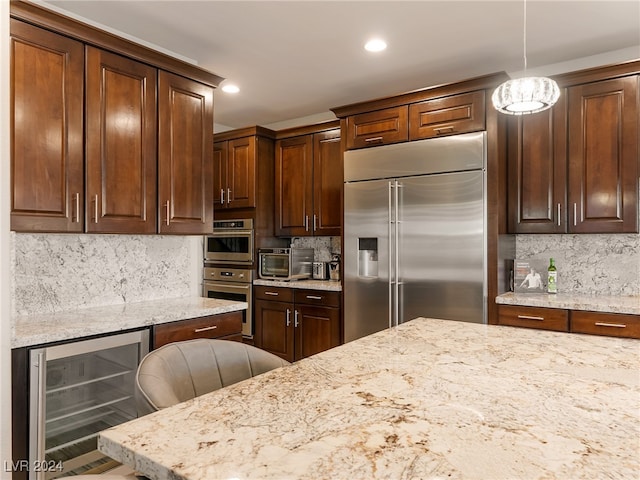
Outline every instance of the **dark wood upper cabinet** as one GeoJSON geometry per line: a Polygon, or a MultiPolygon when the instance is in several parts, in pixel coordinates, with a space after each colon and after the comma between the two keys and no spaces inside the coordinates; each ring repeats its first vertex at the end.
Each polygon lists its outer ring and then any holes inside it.
{"type": "Polygon", "coordinates": [[[155,233],[157,213],[156,176],[157,157],[156,152],[156,84],[157,70],[145,64],[92,47],[86,47],[86,182],[87,203],[86,230],[90,232],[113,233],[155,233]]]}
{"type": "Polygon", "coordinates": [[[192,80],[160,70],[158,78],[158,165],[159,233],[203,234],[211,232],[213,227],[213,88],[192,80]]]}
{"type": "Polygon", "coordinates": [[[562,75],[557,78],[562,93],[558,102],[552,109],[516,119],[510,117],[509,132],[509,181],[508,185],[509,207],[508,225],[510,233],[638,233],[638,109],[638,74],[640,62],[632,62],[621,66],[604,67],[562,75]]]}
{"type": "Polygon", "coordinates": [[[394,107],[347,117],[346,122],[346,150],[376,146],[407,141],[409,137],[408,128],[408,106],[404,105],[398,107],[394,107]]]}
{"type": "Polygon", "coordinates": [[[409,139],[414,140],[485,130],[485,93],[483,89],[473,92],[455,95],[433,99],[409,105],[409,139]]]}
{"type": "Polygon", "coordinates": [[[11,229],[16,231],[81,232],[84,227],[83,130],[84,68],[84,48],[81,42],[11,19],[10,23],[11,41],[11,229]]]}
{"type": "MultiPolygon", "coordinates": [[[[275,187],[276,205],[275,224],[276,236],[284,236],[341,235],[341,198],[343,175],[341,141],[339,127],[313,133],[278,139],[276,143],[275,187]]],[[[296,129],[292,130],[280,135],[291,135],[296,129]]]]}
{"type": "Polygon", "coordinates": [[[609,233],[624,232],[638,232],[638,109],[638,75],[569,87],[568,109],[569,139],[569,230],[576,233],[591,232],[609,233]]]}
{"type": "Polygon", "coordinates": [[[254,135],[214,143],[214,208],[252,208],[256,206],[256,176],[257,150],[256,145],[257,139],[254,135]]]}
{"type": "Polygon", "coordinates": [[[566,191],[567,158],[566,143],[566,92],[563,93],[557,104],[551,109],[531,115],[509,118],[509,153],[510,159],[508,196],[511,213],[508,218],[509,230],[514,233],[564,233],[566,229],[567,210],[566,191]]]}

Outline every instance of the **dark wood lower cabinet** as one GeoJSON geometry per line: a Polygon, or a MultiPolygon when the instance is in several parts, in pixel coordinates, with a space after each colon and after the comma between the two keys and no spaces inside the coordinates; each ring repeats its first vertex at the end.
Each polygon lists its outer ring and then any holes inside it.
{"type": "Polygon", "coordinates": [[[254,313],[256,331],[255,336],[255,345],[291,362],[325,351],[340,344],[340,293],[312,290],[298,290],[257,286],[255,290],[254,313]]]}
{"type": "Polygon", "coordinates": [[[200,338],[205,338],[229,340],[242,342],[242,311],[214,315],[177,321],[164,324],[155,325],[153,328],[153,336],[152,347],[155,349],[172,342],[190,340],[200,338]]]}
{"type": "Polygon", "coordinates": [[[640,339],[640,315],[622,314],[603,312],[584,311],[513,305],[498,305],[498,324],[502,325],[578,333],[640,339]]]}

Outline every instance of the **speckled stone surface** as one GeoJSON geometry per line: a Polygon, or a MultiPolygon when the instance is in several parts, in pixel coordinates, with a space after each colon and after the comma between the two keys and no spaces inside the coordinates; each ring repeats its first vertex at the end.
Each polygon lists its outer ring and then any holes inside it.
{"type": "Polygon", "coordinates": [[[595,311],[599,312],[633,314],[640,315],[640,295],[636,296],[606,295],[592,295],[565,293],[553,294],[526,294],[509,292],[496,297],[496,303],[501,304],[568,309],[572,310],[595,311]]]}
{"type": "Polygon", "coordinates": [[[293,281],[282,281],[262,279],[257,279],[253,281],[254,285],[277,287],[282,287],[300,289],[310,289],[332,291],[342,291],[341,281],[323,280],[313,280],[313,279],[293,281]]]}
{"type": "Polygon", "coordinates": [[[247,309],[247,303],[198,297],[184,297],[123,304],[110,306],[79,309],[71,311],[48,314],[38,314],[23,316],[13,316],[12,321],[12,330],[11,347],[15,348],[42,344],[125,330],[186,319],[237,311],[247,309]]]}
{"type": "Polygon", "coordinates": [[[102,452],[156,480],[275,479],[317,480],[428,479],[503,480],[637,478],[640,471],[640,341],[428,319],[418,319],[358,340],[226,388],[102,432],[97,445],[102,452]]]}
{"type": "Polygon", "coordinates": [[[44,234],[26,234],[12,232],[12,313],[19,315],[58,312],[79,308],[94,307],[158,299],[201,295],[202,267],[202,236],[136,235],[44,234]]]}
{"type": "Polygon", "coordinates": [[[536,258],[548,263],[550,257],[554,258],[558,271],[558,288],[560,293],[571,293],[589,295],[609,295],[640,296],[640,235],[636,234],[575,234],[571,235],[516,235],[516,254],[519,259],[536,258]]]}

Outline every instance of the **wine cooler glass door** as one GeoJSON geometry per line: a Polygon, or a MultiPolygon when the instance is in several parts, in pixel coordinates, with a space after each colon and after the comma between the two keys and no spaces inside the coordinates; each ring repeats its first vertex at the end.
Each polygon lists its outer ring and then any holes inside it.
{"type": "Polygon", "coordinates": [[[148,350],[148,330],[31,350],[30,427],[30,447],[31,465],[37,465],[30,474],[30,480],[48,480],[70,475],[98,472],[107,468],[110,459],[97,452],[97,432],[137,417],[134,397],[134,377],[140,360],[148,350]]]}

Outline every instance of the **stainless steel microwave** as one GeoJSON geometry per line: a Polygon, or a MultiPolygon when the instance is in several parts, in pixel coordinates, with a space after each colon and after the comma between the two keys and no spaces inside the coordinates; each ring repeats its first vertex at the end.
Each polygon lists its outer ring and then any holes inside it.
{"type": "Polygon", "coordinates": [[[314,255],[314,249],[296,248],[268,248],[259,250],[259,277],[264,279],[285,280],[297,280],[311,278],[314,255]]]}
{"type": "Polygon", "coordinates": [[[214,221],[213,233],[205,236],[204,241],[204,262],[238,265],[249,265],[253,263],[254,257],[254,240],[253,219],[239,219],[237,220],[228,220],[214,221]]]}

